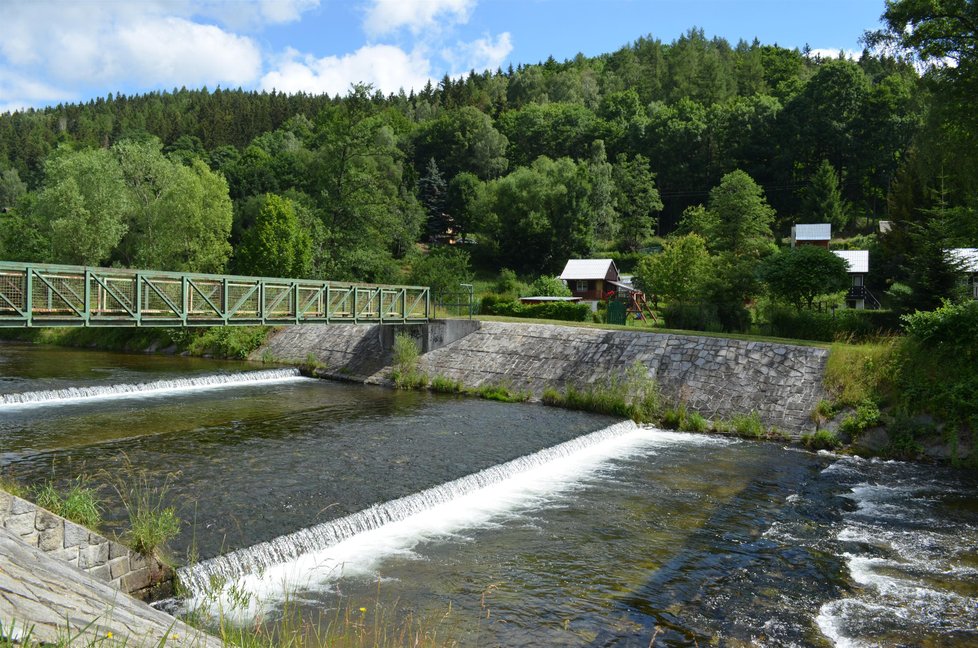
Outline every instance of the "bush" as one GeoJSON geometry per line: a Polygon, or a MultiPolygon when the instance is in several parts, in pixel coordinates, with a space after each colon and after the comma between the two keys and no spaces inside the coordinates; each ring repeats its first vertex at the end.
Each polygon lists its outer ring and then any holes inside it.
{"type": "Polygon", "coordinates": [[[789,338],[823,341],[831,341],[842,338],[862,341],[895,334],[899,332],[899,316],[892,311],[876,310],[839,309],[835,313],[804,310],[781,306],[772,308],[769,312],[769,321],[772,335],[789,338]]]}
{"type": "Polygon", "coordinates": [[[722,327],[715,307],[709,304],[693,303],[684,304],[676,303],[670,303],[663,308],[662,313],[666,327],[673,329],[703,331],[720,331],[722,327]]]}
{"type": "Polygon", "coordinates": [[[555,276],[551,276],[543,275],[536,279],[529,287],[526,291],[527,296],[549,296],[562,297],[571,296],[572,292],[562,280],[555,276]]]}
{"type": "Polygon", "coordinates": [[[978,300],[960,304],[946,303],[936,310],[928,312],[920,311],[901,317],[908,337],[929,350],[951,359],[965,358],[971,360],[978,359],[978,300]]]}
{"type": "Polygon", "coordinates": [[[845,417],[841,423],[839,429],[844,433],[854,437],[866,429],[879,425],[881,416],[879,408],[872,400],[867,399],[858,405],[855,413],[845,417]]]}
{"type": "Polygon", "coordinates": [[[804,446],[811,450],[819,450],[823,449],[830,450],[840,447],[842,444],[832,431],[822,429],[812,434],[806,434],[802,435],[801,441],[804,446]]]}
{"type": "Polygon", "coordinates": [[[537,304],[523,304],[516,301],[503,301],[493,296],[487,296],[483,298],[480,310],[481,314],[538,319],[546,319],[564,321],[587,321],[591,315],[591,311],[588,305],[574,302],[548,302],[537,304]]]}

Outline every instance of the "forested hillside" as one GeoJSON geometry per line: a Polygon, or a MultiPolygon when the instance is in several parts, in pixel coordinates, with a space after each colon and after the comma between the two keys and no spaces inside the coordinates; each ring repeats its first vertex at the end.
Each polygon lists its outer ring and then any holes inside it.
{"type": "Polygon", "coordinates": [[[0,258],[22,260],[383,281],[398,280],[419,253],[416,243],[461,242],[439,256],[471,256],[480,268],[508,268],[529,276],[558,272],[568,257],[643,250],[653,237],[690,231],[703,238],[727,284],[713,291],[737,302],[757,292],[754,262],[770,253],[794,222],[832,221],[835,233],[874,233],[878,218],[907,223],[884,252],[873,242],[883,272],[874,278],[881,291],[902,283],[915,290],[915,303],[933,302],[935,281],[915,259],[947,245],[978,245],[975,120],[953,87],[960,82],[937,73],[921,76],[909,59],[866,52],[857,60],[827,60],[771,44],[739,42],[735,45],[693,29],[671,44],[646,36],[610,54],[450,78],[416,93],[383,96],[362,85],[339,97],[201,89],[116,97],[0,116],[0,258]]]}

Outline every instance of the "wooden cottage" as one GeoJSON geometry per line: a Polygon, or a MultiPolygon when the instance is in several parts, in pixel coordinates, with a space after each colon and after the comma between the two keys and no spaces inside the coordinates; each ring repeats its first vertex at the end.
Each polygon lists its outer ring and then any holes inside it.
{"type": "Polygon", "coordinates": [[[609,259],[572,259],[567,262],[559,278],[565,282],[571,291],[573,296],[585,301],[591,302],[595,305],[600,301],[608,298],[609,294],[616,295],[618,290],[624,288],[620,274],[613,260],[609,259]]]}
{"type": "Polygon", "coordinates": [[[791,235],[792,239],[791,246],[793,248],[800,245],[814,245],[828,249],[831,238],[831,224],[827,223],[822,223],[818,224],[797,224],[792,226],[791,231],[791,235]]]}
{"type": "Polygon", "coordinates": [[[840,250],[832,252],[847,262],[849,268],[848,272],[851,279],[851,286],[846,297],[846,303],[847,307],[856,309],[879,308],[879,303],[866,287],[866,281],[869,271],[869,250],[840,250]]]}

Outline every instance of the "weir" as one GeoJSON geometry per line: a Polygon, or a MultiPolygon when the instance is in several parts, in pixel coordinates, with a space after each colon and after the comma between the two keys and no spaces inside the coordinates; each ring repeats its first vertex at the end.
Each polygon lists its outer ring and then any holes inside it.
{"type": "Polygon", "coordinates": [[[234,584],[241,577],[262,572],[271,567],[294,561],[302,556],[327,549],[356,536],[404,520],[480,490],[492,488],[508,479],[539,469],[549,464],[635,432],[640,429],[633,421],[624,421],[591,433],[407,496],[374,505],[355,513],[185,567],[178,570],[178,577],[182,585],[194,596],[202,596],[216,583],[234,584]]]}
{"type": "Polygon", "coordinates": [[[0,262],[0,327],[60,327],[225,326],[229,325],[366,323],[389,324],[425,323],[432,315],[429,287],[348,283],[298,279],[183,273],[115,268],[0,262]]]}
{"type": "Polygon", "coordinates": [[[182,378],[130,384],[95,385],[89,386],[6,394],[0,394],[0,409],[65,404],[69,403],[132,397],[142,397],[243,386],[305,380],[296,368],[276,369],[200,376],[191,378],[182,378]]]}

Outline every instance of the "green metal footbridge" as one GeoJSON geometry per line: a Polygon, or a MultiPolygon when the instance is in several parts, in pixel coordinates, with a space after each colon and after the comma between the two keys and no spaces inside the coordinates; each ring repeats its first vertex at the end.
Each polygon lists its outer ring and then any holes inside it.
{"type": "Polygon", "coordinates": [[[220,275],[74,266],[0,262],[0,327],[86,327],[208,326],[315,323],[320,324],[347,323],[402,324],[427,322],[433,312],[429,287],[358,284],[310,280],[220,275]]]}

